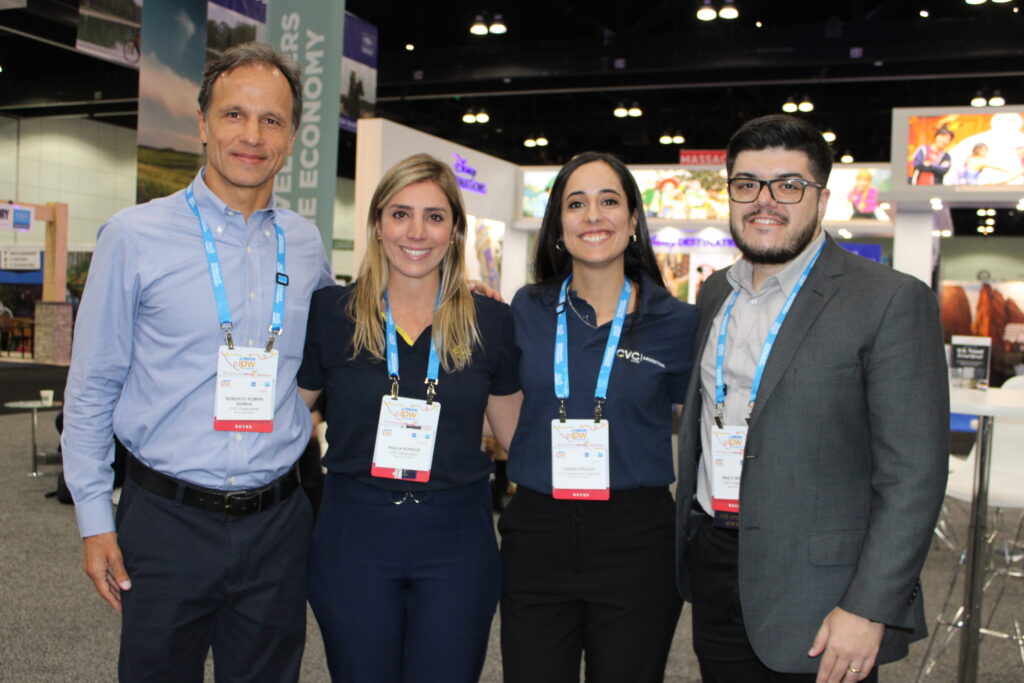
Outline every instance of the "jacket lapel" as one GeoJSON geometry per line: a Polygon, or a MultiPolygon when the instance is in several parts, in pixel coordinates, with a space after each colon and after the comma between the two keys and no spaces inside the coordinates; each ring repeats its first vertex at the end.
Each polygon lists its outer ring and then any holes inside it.
{"type": "Polygon", "coordinates": [[[839,288],[839,278],[843,273],[841,248],[826,234],[826,243],[823,251],[794,302],[783,324],[767,362],[749,425],[752,429],[779,381],[790,365],[805,336],[806,332],[812,325],[839,288]]]}

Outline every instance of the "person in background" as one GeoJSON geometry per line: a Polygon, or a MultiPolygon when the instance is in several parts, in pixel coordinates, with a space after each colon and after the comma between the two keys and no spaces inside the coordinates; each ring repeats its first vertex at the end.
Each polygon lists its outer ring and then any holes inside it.
{"type": "Polygon", "coordinates": [[[373,195],[367,223],[367,251],[354,285],[322,289],[312,299],[304,356],[297,382],[309,406],[323,391],[327,397],[327,482],[309,556],[309,600],[320,626],[332,679],[342,681],[471,683],[477,681],[484,662],[490,626],[501,589],[501,571],[491,512],[490,459],[480,448],[485,413],[500,444],[508,447],[521,399],[508,305],[471,294],[464,280],[466,214],[452,169],[424,153],[397,162],[382,178],[373,195]]]}
{"type": "Polygon", "coordinates": [[[918,185],[942,185],[945,174],[949,171],[951,164],[951,157],[947,150],[953,139],[954,135],[952,131],[943,125],[936,132],[931,145],[921,145],[915,152],[913,159],[913,172],[911,178],[911,184],[918,185]]]}
{"type": "Polygon", "coordinates": [[[937,299],[926,283],[845,251],[822,231],[833,153],[819,131],[802,119],[775,114],[750,121],[731,137],[727,150],[731,234],[743,256],[734,266],[711,275],[700,292],[697,371],[686,393],[680,429],[677,545],[680,591],[693,606],[693,642],[705,683],[832,683],[877,680],[877,666],[906,656],[909,643],[927,634],[919,578],[945,491],[949,424],[948,378],[937,299]]]}
{"type": "Polygon", "coordinates": [[[232,48],[207,65],[199,94],[198,128],[208,161],[185,190],[117,213],[100,230],[77,323],[64,407],[63,460],[83,540],[84,568],[99,595],[122,615],[119,678],[124,681],[202,681],[208,652],[212,646],[217,681],[298,681],[305,638],[306,612],[304,570],[312,513],[295,475],[295,464],[309,439],[311,420],[295,385],[311,294],[332,281],[318,229],[298,214],[276,206],[271,188],[291,150],[302,111],[300,68],[265,44],[249,43],[232,48]],[[115,433],[131,453],[115,523],[111,501],[115,433]]]}
{"type": "Polygon", "coordinates": [[[872,186],[873,175],[870,169],[859,169],[856,174],[854,186],[847,197],[852,209],[851,219],[874,219],[878,204],[878,190],[872,186]]]}
{"type": "Polygon", "coordinates": [[[681,403],[692,364],[696,310],[666,292],[651,244],[639,190],[626,165],[611,155],[589,151],[573,158],[558,172],[542,222],[533,267],[537,283],[516,293],[512,309],[524,402],[509,456],[509,477],[519,485],[499,523],[505,584],[501,604],[502,659],[506,683],[579,682],[581,658],[584,654],[587,681],[661,681],[682,604],[675,588],[673,548],[674,506],[668,486],[674,481],[671,441],[673,405],[681,403]]]}

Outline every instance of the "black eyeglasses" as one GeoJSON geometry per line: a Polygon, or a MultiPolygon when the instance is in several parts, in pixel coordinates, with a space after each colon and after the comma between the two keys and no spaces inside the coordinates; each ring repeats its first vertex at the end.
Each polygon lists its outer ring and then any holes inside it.
{"type": "Polygon", "coordinates": [[[778,204],[795,204],[801,202],[807,187],[824,188],[821,184],[797,178],[778,178],[770,180],[765,180],[749,177],[734,177],[727,180],[729,197],[733,201],[739,203],[750,203],[755,201],[759,195],[763,186],[768,186],[771,196],[778,204]]]}

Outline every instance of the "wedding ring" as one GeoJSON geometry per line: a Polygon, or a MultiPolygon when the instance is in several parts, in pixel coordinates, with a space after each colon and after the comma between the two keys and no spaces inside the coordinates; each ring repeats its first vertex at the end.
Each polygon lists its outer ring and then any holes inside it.
{"type": "Polygon", "coordinates": [[[861,669],[852,667],[853,666],[848,666],[848,672],[854,674],[859,674],[861,671],[861,669]]]}

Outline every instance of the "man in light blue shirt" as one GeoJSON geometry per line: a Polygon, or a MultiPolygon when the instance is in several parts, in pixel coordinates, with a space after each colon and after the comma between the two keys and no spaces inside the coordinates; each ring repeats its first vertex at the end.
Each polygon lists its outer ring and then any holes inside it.
{"type": "Polygon", "coordinates": [[[306,496],[296,494],[294,467],[309,439],[312,420],[295,387],[311,292],[333,282],[316,226],[294,213],[274,206],[273,181],[291,151],[302,110],[300,69],[265,45],[252,43],[234,48],[207,66],[199,97],[199,128],[208,162],[185,191],[119,212],[101,228],[76,328],[73,357],[65,398],[64,462],[84,547],[84,567],[101,596],[123,615],[119,673],[122,680],[202,680],[205,657],[212,645],[218,679],[297,681],[305,634],[305,556],[312,515],[306,496]],[[114,433],[133,455],[115,523],[111,498],[114,433]],[[265,376],[253,390],[232,375],[231,358],[258,358],[265,376]],[[246,410],[263,399],[269,419],[247,420],[246,410]],[[271,341],[277,365],[264,350],[271,341]]]}

